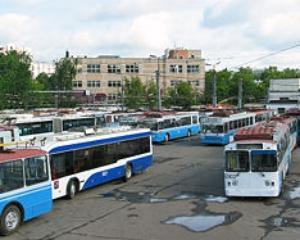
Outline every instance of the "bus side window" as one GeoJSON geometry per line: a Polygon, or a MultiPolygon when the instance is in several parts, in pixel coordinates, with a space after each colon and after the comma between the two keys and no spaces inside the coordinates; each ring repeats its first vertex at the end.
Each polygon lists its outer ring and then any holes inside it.
{"type": "Polygon", "coordinates": [[[194,124],[198,124],[198,117],[196,116],[192,116],[192,123],[194,124]]]}
{"type": "Polygon", "coordinates": [[[228,123],[224,123],[224,133],[227,133],[228,131],[228,123]]]}

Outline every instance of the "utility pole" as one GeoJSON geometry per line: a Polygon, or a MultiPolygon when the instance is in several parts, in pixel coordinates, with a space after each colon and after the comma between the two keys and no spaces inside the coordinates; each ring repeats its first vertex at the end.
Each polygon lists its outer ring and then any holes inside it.
{"type": "Polygon", "coordinates": [[[213,87],[212,102],[213,106],[216,106],[217,104],[217,86],[216,75],[216,71],[214,67],[213,72],[213,87]]]}
{"type": "Polygon", "coordinates": [[[150,55],[150,58],[156,58],[157,60],[157,70],[155,71],[156,85],[157,90],[156,94],[157,100],[157,111],[161,111],[161,97],[160,80],[160,57],[159,57],[155,55],[150,55]]]}
{"type": "Polygon", "coordinates": [[[213,106],[216,106],[217,104],[217,80],[216,65],[220,64],[221,63],[220,61],[214,64],[207,64],[205,65],[212,66],[213,68],[213,85],[212,102],[213,106]]]}
{"type": "Polygon", "coordinates": [[[157,111],[161,111],[161,96],[160,81],[160,61],[159,63],[160,58],[158,56],[157,61],[157,65],[158,63],[156,74],[156,78],[157,94],[157,111]]]}
{"type": "Polygon", "coordinates": [[[121,83],[121,100],[122,108],[122,112],[124,112],[124,97],[125,93],[124,95],[125,88],[124,90],[125,85],[124,87],[124,80],[122,76],[121,83]]]}
{"type": "Polygon", "coordinates": [[[243,88],[243,80],[244,79],[240,78],[238,88],[238,109],[242,109],[242,104],[243,88]]]}

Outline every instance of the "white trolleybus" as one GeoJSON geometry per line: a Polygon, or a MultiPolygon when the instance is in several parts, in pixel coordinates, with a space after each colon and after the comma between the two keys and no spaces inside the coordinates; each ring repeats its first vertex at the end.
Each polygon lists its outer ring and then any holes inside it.
{"type": "Polygon", "coordinates": [[[262,122],[250,127],[239,130],[236,134],[233,142],[225,146],[225,158],[224,181],[225,192],[226,196],[245,197],[274,197],[279,196],[282,190],[283,182],[291,165],[291,153],[294,146],[296,127],[296,120],[291,118],[279,119],[275,118],[269,122],[262,122]]]}
{"type": "Polygon", "coordinates": [[[67,132],[54,134],[45,140],[36,141],[34,146],[30,141],[24,146],[20,146],[21,142],[17,142],[18,129],[11,127],[0,127],[0,230],[0,234],[7,235],[15,231],[21,223],[51,211],[53,199],[64,197],[73,198],[78,191],[88,189],[112,180],[121,179],[126,181],[135,174],[142,172],[152,165],[153,157],[151,134],[150,129],[137,129],[131,130],[127,128],[100,129],[96,132],[90,129],[84,132],[67,132]]]}

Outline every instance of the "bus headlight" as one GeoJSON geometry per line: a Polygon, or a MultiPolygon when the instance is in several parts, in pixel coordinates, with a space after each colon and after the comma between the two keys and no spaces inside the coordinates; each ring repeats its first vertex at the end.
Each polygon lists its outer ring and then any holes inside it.
{"type": "Polygon", "coordinates": [[[265,181],[265,186],[267,187],[271,185],[270,181],[266,180],[265,181]]]}
{"type": "Polygon", "coordinates": [[[238,185],[238,181],[237,180],[233,180],[232,183],[233,186],[237,186],[238,185]]]}

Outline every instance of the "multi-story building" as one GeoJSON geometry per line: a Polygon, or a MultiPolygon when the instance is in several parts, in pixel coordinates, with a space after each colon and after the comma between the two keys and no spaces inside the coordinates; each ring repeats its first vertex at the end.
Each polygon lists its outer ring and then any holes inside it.
{"type": "Polygon", "coordinates": [[[204,92],[205,84],[205,62],[201,55],[201,50],[174,49],[170,50],[166,50],[165,54],[161,57],[152,56],[145,58],[122,58],[118,56],[99,56],[95,58],[85,57],[77,57],[77,74],[75,79],[73,82],[73,90],[87,90],[92,94],[96,96],[96,99],[105,98],[109,100],[116,100],[119,95],[121,95],[124,79],[129,79],[132,77],[139,77],[145,85],[146,84],[152,81],[156,81],[156,72],[159,71],[160,84],[162,95],[165,93],[168,87],[173,87],[180,82],[183,81],[187,82],[193,86],[200,94],[204,92]]]}
{"type": "Polygon", "coordinates": [[[34,80],[40,73],[45,73],[49,76],[51,76],[55,71],[55,64],[42,62],[35,62],[31,64],[31,69],[33,76],[34,80]]]}
{"type": "Polygon", "coordinates": [[[295,78],[291,79],[274,79],[270,81],[270,85],[268,93],[268,101],[267,108],[278,110],[279,113],[282,113],[291,108],[299,108],[300,106],[300,78],[295,78]]]}

